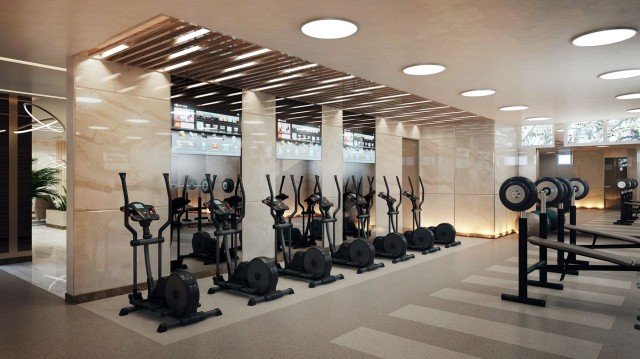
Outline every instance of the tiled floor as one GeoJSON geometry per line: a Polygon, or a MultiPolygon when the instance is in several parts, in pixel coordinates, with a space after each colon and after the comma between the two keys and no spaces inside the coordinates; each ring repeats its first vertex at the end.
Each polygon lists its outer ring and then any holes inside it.
{"type": "MultiPolygon", "coordinates": [[[[583,272],[577,277],[566,278],[563,291],[530,287],[531,296],[547,300],[547,307],[540,308],[499,300],[502,292],[512,293],[518,288],[515,275],[517,248],[514,235],[496,240],[464,238],[462,246],[397,264],[386,263],[387,267],[374,272],[358,275],[348,269],[336,267],[335,271],[345,273],[346,279],[324,287],[309,289],[299,282],[282,279],[278,287],[295,286],[296,293],[281,300],[248,308],[246,298],[224,292],[209,296],[204,293],[210,284],[210,278],[200,279],[202,310],[220,306],[224,315],[188,327],[175,329],[163,334],[154,333],[160,318],[142,312],[119,318],[117,309],[126,304],[126,297],[117,297],[76,306],[64,305],[57,298],[18,279],[0,272],[0,286],[12,289],[0,291],[0,316],[5,330],[0,331],[0,357],[118,357],[315,358],[572,358],[637,358],[640,350],[639,332],[633,329],[640,302],[640,292],[635,286],[638,277],[636,272],[583,272]],[[30,342],[28,346],[16,344],[26,339],[30,342]]],[[[537,248],[529,247],[530,263],[537,259],[537,248]]],[[[598,220],[596,212],[581,217],[582,221],[598,220]]],[[[627,255],[640,257],[640,249],[624,250],[627,255]]],[[[558,275],[550,275],[551,280],[558,280],[558,275]]]]}
{"type": "Polygon", "coordinates": [[[0,270],[7,272],[50,292],[60,297],[64,298],[66,290],[66,231],[47,227],[44,225],[32,226],[33,243],[32,241],[33,255],[33,262],[27,262],[0,266],[0,270]]]}

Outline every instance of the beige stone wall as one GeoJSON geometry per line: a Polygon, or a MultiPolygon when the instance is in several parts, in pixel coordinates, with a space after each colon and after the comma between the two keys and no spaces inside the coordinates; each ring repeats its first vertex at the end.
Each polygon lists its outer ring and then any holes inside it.
{"type": "MultiPolygon", "coordinates": [[[[167,74],[81,57],[75,57],[69,62],[68,81],[68,135],[67,156],[69,160],[67,181],[69,188],[68,233],[67,293],[75,296],[128,285],[132,282],[131,236],[123,225],[123,214],[118,208],[124,204],[118,172],[127,172],[130,200],[155,205],[162,219],[151,226],[154,233],[167,218],[167,198],[162,173],[170,172],[169,112],[170,81],[167,74]],[[142,123],[131,119],[148,121],[142,123]]],[[[169,250],[166,244],[162,260],[165,275],[169,269],[169,250]]],[[[137,271],[140,279],[144,280],[143,261],[140,255],[137,271]]],[[[155,250],[151,250],[155,270],[157,266],[155,250]]]]}

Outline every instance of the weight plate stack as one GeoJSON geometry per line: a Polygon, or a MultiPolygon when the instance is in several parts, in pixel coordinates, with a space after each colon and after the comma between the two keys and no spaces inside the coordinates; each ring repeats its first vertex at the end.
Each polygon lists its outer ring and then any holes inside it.
{"type": "MultiPolygon", "coordinates": [[[[552,177],[544,177],[539,179],[535,182],[536,188],[538,193],[542,192],[546,193],[546,202],[547,206],[555,206],[560,203],[564,197],[565,193],[564,188],[560,181],[552,177]]],[[[538,202],[540,197],[538,195],[538,202]]]]}
{"type": "Polygon", "coordinates": [[[589,191],[589,187],[588,183],[580,178],[574,177],[569,180],[573,188],[575,195],[575,200],[580,200],[584,198],[588,195],[589,191]]]}
{"type": "Polygon", "coordinates": [[[168,308],[172,309],[174,311],[174,315],[178,317],[196,312],[199,305],[199,288],[195,276],[189,272],[180,270],[174,272],[167,278],[164,290],[165,300],[168,308]]]}
{"type": "Polygon", "coordinates": [[[558,177],[555,178],[562,184],[563,188],[564,195],[560,203],[565,203],[570,202],[571,198],[573,197],[574,191],[570,181],[564,178],[558,177]]]}
{"type": "Polygon", "coordinates": [[[202,192],[203,193],[207,194],[210,192],[209,185],[206,179],[203,179],[200,184],[200,189],[202,192]]]}
{"type": "Polygon", "coordinates": [[[514,211],[524,211],[532,207],[535,203],[537,199],[537,192],[534,183],[526,177],[516,176],[508,179],[502,184],[499,190],[499,196],[502,204],[508,209],[514,211]]]}
{"type": "Polygon", "coordinates": [[[272,292],[276,290],[278,279],[278,270],[274,261],[266,257],[257,257],[250,261],[247,267],[246,278],[248,286],[257,290],[257,294],[263,294],[272,292]]]}

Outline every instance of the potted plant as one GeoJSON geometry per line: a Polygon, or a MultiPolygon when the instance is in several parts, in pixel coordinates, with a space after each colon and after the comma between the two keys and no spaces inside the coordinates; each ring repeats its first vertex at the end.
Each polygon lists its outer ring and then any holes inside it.
{"type": "Polygon", "coordinates": [[[47,226],[60,229],[66,229],[66,221],[67,199],[67,189],[63,185],[63,191],[61,194],[57,194],[57,198],[53,204],[53,209],[46,209],[47,226]]]}
{"type": "MultiPolygon", "coordinates": [[[[46,220],[46,210],[52,208],[54,202],[59,196],[53,187],[59,183],[59,170],[51,168],[44,168],[40,169],[32,169],[32,198],[34,198],[34,208],[35,216],[37,221],[46,220]]],[[[32,158],[32,167],[38,162],[37,158],[32,158]]]]}

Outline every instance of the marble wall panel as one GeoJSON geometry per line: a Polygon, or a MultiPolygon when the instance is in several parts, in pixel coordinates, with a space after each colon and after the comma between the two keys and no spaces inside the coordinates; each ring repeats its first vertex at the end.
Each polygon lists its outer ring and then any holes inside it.
{"type": "Polygon", "coordinates": [[[75,86],[80,88],[97,89],[114,93],[118,93],[129,96],[138,96],[165,100],[169,100],[170,92],[170,81],[168,81],[168,74],[120,64],[112,62],[99,60],[91,58],[78,57],[75,69],[75,86]]]}
{"type": "MultiPolygon", "coordinates": [[[[169,131],[170,101],[170,81],[166,74],[76,56],[70,63],[68,97],[76,101],[69,101],[69,112],[67,116],[70,133],[68,137],[68,165],[69,208],[67,240],[69,257],[67,291],[70,295],[77,295],[130,285],[132,266],[130,241],[132,237],[122,224],[122,214],[119,210],[123,200],[118,172],[127,172],[130,200],[155,205],[161,216],[161,221],[153,224],[153,231],[167,218],[167,197],[162,174],[170,171],[170,142],[169,131]]],[[[169,250],[164,250],[162,264],[168,271],[169,265],[169,250]]],[[[138,270],[139,278],[144,278],[141,259],[138,270]]],[[[157,264],[157,257],[153,254],[154,269],[157,264]]]]}
{"type": "Polygon", "coordinates": [[[455,225],[457,233],[470,234],[477,234],[490,236],[494,236],[494,199],[495,195],[479,195],[473,194],[469,195],[463,194],[464,195],[455,194],[455,225]]]}
{"type": "Polygon", "coordinates": [[[426,193],[425,197],[425,201],[422,207],[421,220],[421,226],[436,226],[441,223],[449,223],[456,226],[455,207],[455,194],[444,194],[426,193]]]}
{"type": "Polygon", "coordinates": [[[376,118],[376,132],[379,133],[414,139],[420,139],[421,136],[420,127],[416,125],[404,124],[397,122],[393,121],[393,119],[387,120],[383,118],[376,118]]]}
{"type": "Polygon", "coordinates": [[[420,129],[420,138],[429,140],[434,139],[448,138],[453,139],[455,136],[455,126],[451,123],[439,125],[421,126],[420,129]]]}
{"type": "Polygon", "coordinates": [[[455,180],[455,166],[456,158],[454,142],[454,138],[439,138],[435,139],[426,139],[420,140],[420,174],[424,183],[426,193],[454,193],[455,180]]]}
{"type": "MultiPolygon", "coordinates": [[[[323,146],[321,168],[321,182],[323,194],[330,201],[336,205],[338,204],[338,189],[335,183],[335,178],[337,175],[338,184],[342,186],[342,181],[344,177],[343,150],[343,111],[327,106],[323,106],[322,111],[322,136],[323,146]]],[[[343,211],[341,210],[336,213],[337,220],[336,225],[336,236],[335,241],[337,245],[342,242],[343,211]]]]}
{"type": "Polygon", "coordinates": [[[480,123],[472,125],[468,125],[456,126],[455,149],[456,156],[455,167],[455,194],[494,194],[494,145],[493,122],[490,123],[480,123]]]}

